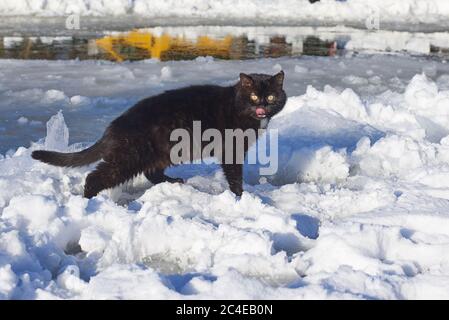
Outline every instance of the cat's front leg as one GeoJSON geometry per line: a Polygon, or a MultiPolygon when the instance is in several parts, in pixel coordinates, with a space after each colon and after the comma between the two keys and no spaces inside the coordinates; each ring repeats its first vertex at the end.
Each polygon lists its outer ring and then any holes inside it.
{"type": "Polygon", "coordinates": [[[229,185],[231,191],[238,196],[241,196],[243,191],[242,183],[243,165],[241,164],[222,164],[222,166],[224,173],[229,185]]]}
{"type": "Polygon", "coordinates": [[[173,178],[168,176],[164,174],[164,170],[157,169],[152,171],[150,170],[145,171],[144,174],[147,179],[154,184],[158,184],[163,182],[178,183],[184,183],[184,180],[180,178],[173,178]]]}

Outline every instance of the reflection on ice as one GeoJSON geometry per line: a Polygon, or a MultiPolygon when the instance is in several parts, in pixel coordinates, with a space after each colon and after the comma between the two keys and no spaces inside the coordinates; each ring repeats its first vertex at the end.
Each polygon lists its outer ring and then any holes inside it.
{"type": "Polygon", "coordinates": [[[102,59],[118,61],[154,58],[165,61],[194,59],[199,56],[210,56],[222,59],[250,59],[254,58],[309,55],[318,56],[331,56],[348,52],[402,52],[410,54],[430,55],[446,59],[449,55],[449,32],[409,32],[380,30],[376,31],[346,27],[247,27],[225,26],[183,26],[181,27],[158,27],[139,29],[123,32],[115,32],[104,31],[97,34],[61,36],[5,36],[0,39],[0,58],[43,59],[102,59]]]}

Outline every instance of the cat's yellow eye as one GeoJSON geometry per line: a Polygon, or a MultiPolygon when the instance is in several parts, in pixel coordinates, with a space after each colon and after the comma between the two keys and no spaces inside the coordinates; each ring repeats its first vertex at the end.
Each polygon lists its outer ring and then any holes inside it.
{"type": "Polygon", "coordinates": [[[253,94],[250,95],[251,100],[255,102],[258,101],[258,96],[253,93],[253,94]]]}
{"type": "Polygon", "coordinates": [[[267,96],[267,101],[269,102],[273,102],[275,99],[276,98],[272,95],[268,95],[270,96],[267,96]]]}

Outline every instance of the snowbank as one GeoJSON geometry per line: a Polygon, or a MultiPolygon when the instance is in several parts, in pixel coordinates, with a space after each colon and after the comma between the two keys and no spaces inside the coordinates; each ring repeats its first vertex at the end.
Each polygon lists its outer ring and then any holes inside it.
{"type": "MultiPolygon", "coordinates": [[[[2,93],[4,110],[11,104],[26,104],[33,95],[23,93],[22,79],[7,83],[18,66],[29,70],[26,82],[38,75],[44,79],[35,90],[49,99],[42,102],[45,108],[62,108],[66,118],[59,112],[47,123],[47,137],[31,145],[7,152],[0,160],[0,298],[143,299],[214,298],[332,298],[381,299],[449,298],[449,131],[449,80],[441,73],[446,64],[421,61],[423,67],[433,66],[430,76],[416,71],[416,60],[383,57],[381,69],[377,69],[377,58],[264,60],[243,62],[223,62],[206,59],[190,62],[159,63],[154,61],[120,65],[104,62],[52,62],[2,61],[0,84],[10,87],[2,93]],[[88,120],[64,124],[81,113],[96,115],[112,112],[105,106],[118,103],[122,109],[131,101],[116,96],[125,79],[143,77],[134,93],[147,95],[150,86],[158,89],[192,82],[191,74],[201,77],[201,72],[219,83],[227,82],[240,69],[271,71],[281,68],[288,70],[286,87],[290,95],[286,107],[270,124],[270,128],[279,130],[280,170],[265,183],[258,184],[257,165],[245,167],[245,191],[240,200],[229,192],[222,172],[215,166],[187,165],[171,169],[169,174],[186,178],[186,185],[162,183],[154,187],[142,177],[88,200],[81,196],[84,179],[91,168],[56,168],[30,159],[31,151],[46,146],[61,150],[81,150],[87,143],[68,145],[68,128],[83,127],[88,120]],[[348,88],[339,87],[343,74],[348,75],[348,88]],[[74,81],[73,76],[81,73],[91,81],[74,81]],[[104,102],[93,93],[110,97],[104,102]],[[317,78],[331,85],[313,82],[317,78]],[[297,89],[300,82],[306,90],[297,89]],[[389,62],[397,68],[387,68],[389,62]]],[[[90,132],[100,123],[92,122],[84,129],[90,132]]],[[[31,125],[23,123],[19,130],[31,125]]]]}
{"type": "Polygon", "coordinates": [[[262,19],[278,23],[285,23],[314,21],[316,23],[355,23],[365,26],[365,21],[378,16],[380,23],[391,24],[447,24],[447,18],[449,14],[449,3],[444,0],[349,0],[345,1],[325,0],[312,4],[307,0],[277,0],[273,1],[261,0],[240,1],[232,0],[196,0],[170,1],[138,0],[133,1],[123,0],[106,1],[98,0],[78,0],[74,1],[62,0],[3,0],[0,6],[0,15],[9,16],[22,15],[57,16],[73,14],[100,16],[133,14],[153,18],[169,18],[186,19],[197,18],[211,20],[236,20],[256,22],[262,19]]]}

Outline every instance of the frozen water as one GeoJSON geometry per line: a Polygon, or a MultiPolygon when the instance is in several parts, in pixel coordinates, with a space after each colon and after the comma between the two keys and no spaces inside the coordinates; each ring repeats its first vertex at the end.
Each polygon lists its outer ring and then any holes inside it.
{"type": "Polygon", "coordinates": [[[61,110],[58,113],[50,118],[46,125],[47,129],[47,134],[45,138],[45,149],[59,151],[63,151],[67,149],[69,141],[69,131],[67,126],[64,120],[64,117],[61,110]]]}

